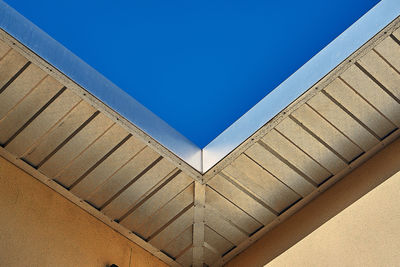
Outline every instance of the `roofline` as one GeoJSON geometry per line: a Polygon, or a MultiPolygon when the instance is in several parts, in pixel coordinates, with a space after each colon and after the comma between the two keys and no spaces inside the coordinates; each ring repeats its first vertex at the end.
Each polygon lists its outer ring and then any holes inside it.
{"type": "Polygon", "coordinates": [[[400,2],[396,0],[383,0],[374,7],[328,45],[281,84],[207,145],[205,148],[201,149],[141,104],[55,40],[8,5],[0,0],[0,27],[14,38],[84,89],[95,98],[128,121],[199,172],[204,173],[224,158],[294,101],[308,90],[365,43],[373,37],[400,14],[400,2]]]}
{"type": "Polygon", "coordinates": [[[103,103],[133,124],[197,170],[201,172],[201,149],[188,139],[148,109],[93,68],[19,13],[7,4],[0,0],[0,28],[2,29],[29,49],[68,77],[103,103]]]}
{"type": "Polygon", "coordinates": [[[386,26],[400,15],[400,2],[397,0],[382,0],[335,39],[288,78],[266,96],[218,136],[203,149],[203,171],[205,172],[214,166],[245,141],[267,123],[329,73],[337,66],[383,29],[386,26]]]}

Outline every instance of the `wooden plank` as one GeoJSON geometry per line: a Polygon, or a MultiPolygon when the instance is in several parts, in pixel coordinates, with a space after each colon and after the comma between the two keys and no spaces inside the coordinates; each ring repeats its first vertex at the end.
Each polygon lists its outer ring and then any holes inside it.
{"type": "Polygon", "coordinates": [[[217,213],[213,210],[206,207],[205,212],[205,221],[206,225],[212,229],[227,240],[233,244],[238,245],[248,237],[245,233],[241,231],[233,225],[228,222],[225,220],[217,213]]]}
{"type": "Polygon", "coordinates": [[[32,165],[36,166],[45,158],[59,145],[88,119],[94,114],[96,110],[86,102],[82,101],[78,105],[77,107],[73,109],[69,115],[63,120],[49,133],[41,138],[29,152],[23,158],[32,165]]]}
{"type": "MultiPolygon", "coordinates": [[[[159,210],[169,202],[182,191],[190,185],[193,181],[193,179],[182,172],[179,174],[164,186],[155,194],[152,196],[123,220],[120,222],[129,229],[138,229],[142,226],[159,210]]],[[[190,195],[194,193],[189,191],[188,196],[189,201],[191,199],[190,195]]]]}
{"type": "Polygon", "coordinates": [[[376,138],[362,126],[353,118],[342,109],[334,103],[326,96],[322,93],[318,93],[318,94],[309,100],[308,104],[315,110],[338,129],[342,132],[355,143],[365,151],[367,151],[374,146],[380,141],[376,138]]]}
{"type": "Polygon", "coordinates": [[[0,125],[0,143],[4,143],[38,111],[53,97],[61,90],[63,86],[54,79],[48,76],[35,88],[35,90],[30,94],[21,102],[5,117],[1,120],[0,125]]]}
{"type": "Polygon", "coordinates": [[[207,226],[205,228],[205,242],[215,249],[219,254],[220,255],[224,254],[227,251],[231,249],[234,245],[226,239],[213,230],[207,226]]]}
{"type": "MultiPolygon", "coordinates": [[[[204,248],[206,248],[214,253],[214,254],[219,255],[220,255],[222,254],[208,243],[206,241],[204,244],[204,248]]],[[[219,258],[220,260],[221,258],[222,257],[218,256],[219,258]]]]}
{"type": "Polygon", "coordinates": [[[340,132],[327,121],[316,112],[308,105],[304,105],[294,112],[293,112],[292,116],[317,136],[337,153],[347,161],[349,162],[361,154],[363,151],[356,145],[344,135],[340,132]]]}
{"type": "Polygon", "coordinates": [[[325,89],[327,93],[341,105],[357,118],[365,125],[377,135],[382,138],[392,131],[396,127],[380,114],[369,104],[358,95],[343,82],[339,79],[336,79],[325,89]]]}
{"type": "Polygon", "coordinates": [[[23,130],[6,146],[6,149],[14,154],[19,157],[29,150],[33,145],[36,142],[44,135],[51,130],[54,126],[58,122],[71,112],[72,110],[81,100],[76,94],[69,90],[65,90],[61,95],[42,112],[23,130]]]}
{"type": "Polygon", "coordinates": [[[221,216],[225,217],[225,219],[229,221],[244,231],[248,234],[252,233],[257,229],[261,227],[262,225],[243,211],[209,187],[206,187],[206,204],[208,205],[220,213],[221,216]]]}
{"type": "Polygon", "coordinates": [[[266,135],[260,140],[265,143],[283,158],[285,159],[318,184],[319,184],[328,178],[331,174],[324,168],[316,162],[310,157],[289,141],[274,129],[266,135]]]}
{"type": "Polygon", "coordinates": [[[169,244],[163,249],[163,250],[174,257],[177,257],[181,253],[188,247],[192,245],[192,242],[193,230],[192,226],[189,226],[188,228],[169,244]]]}
{"type": "Polygon", "coordinates": [[[136,155],[135,155],[124,165],[111,176],[93,192],[87,197],[88,201],[93,204],[97,207],[101,207],[110,199],[129,183],[137,177],[141,173],[161,156],[149,147],[145,147],[145,148],[136,155]]]}
{"type": "MultiPolygon", "coordinates": [[[[341,77],[344,81],[361,95],[365,99],[378,110],[387,118],[393,123],[399,127],[400,125],[400,104],[396,100],[391,97],[374,82],[356,66],[352,66],[341,75],[341,77]]],[[[400,59],[400,53],[399,56],[400,59]]]]}
{"type": "Polygon", "coordinates": [[[0,88],[7,84],[12,77],[28,62],[27,59],[20,54],[14,50],[12,50],[8,53],[1,59],[0,64],[0,88]]]}
{"type": "MultiPolygon", "coordinates": [[[[83,175],[103,157],[124,139],[128,134],[123,128],[115,124],[110,128],[97,140],[80,155],[61,171],[55,178],[58,182],[68,187],[75,181],[83,175]]],[[[103,176],[106,174],[100,174],[103,176]]]]}
{"type": "Polygon", "coordinates": [[[179,257],[176,261],[180,264],[185,267],[187,266],[191,266],[192,262],[193,249],[191,248],[188,249],[188,250],[179,257]]]}
{"type": "Polygon", "coordinates": [[[204,214],[206,194],[206,186],[196,181],[194,183],[194,211],[193,234],[193,267],[202,267],[204,262],[204,214]]]}
{"type": "MultiPolygon", "coordinates": [[[[271,224],[261,229],[241,244],[225,255],[221,261],[217,264],[222,265],[227,262],[234,257],[256,242],[261,238],[269,231],[278,225],[283,221],[289,218],[308,204],[326,191],[332,186],[334,185],[344,177],[356,169],[382,150],[400,137],[400,129],[398,129],[390,135],[370,150],[363,154],[344,170],[340,173],[332,177],[311,194],[305,198],[304,198],[291,207],[286,211],[280,215],[280,220],[276,220],[271,224]]],[[[364,177],[356,177],[361,179],[364,177]]]]}
{"type": "Polygon", "coordinates": [[[207,184],[217,191],[233,203],[240,208],[245,211],[259,222],[265,225],[269,223],[274,220],[276,216],[272,212],[241,190],[220,175],[217,175],[207,183],[207,184]]]}
{"type": "Polygon", "coordinates": [[[314,190],[316,188],[301,175],[279,159],[266,149],[258,143],[256,143],[245,152],[250,158],[251,158],[268,171],[288,186],[298,193],[304,197],[314,190]]]}
{"type": "Polygon", "coordinates": [[[148,242],[158,248],[164,249],[173,240],[183,232],[190,226],[193,224],[194,208],[195,207],[192,207],[184,213],[175,220],[170,224],[162,231],[148,242]]]}
{"type": "Polygon", "coordinates": [[[176,216],[186,208],[192,204],[194,199],[194,185],[192,184],[177,195],[173,197],[170,201],[161,207],[158,211],[147,218],[144,223],[139,224],[135,224],[131,223],[128,226],[124,221],[120,223],[137,233],[146,238],[148,238],[152,236],[176,216]]]}
{"type": "Polygon", "coordinates": [[[392,68],[381,58],[380,58],[378,54],[373,51],[371,51],[364,56],[359,60],[359,64],[364,68],[376,79],[388,90],[398,99],[400,99],[400,86],[399,88],[400,80],[400,75],[392,68]]]}
{"type": "Polygon", "coordinates": [[[52,178],[56,177],[58,173],[62,171],[66,166],[83,152],[88,147],[102,135],[106,132],[106,130],[112,126],[114,123],[103,114],[101,113],[96,117],[63,146],[57,151],[39,167],[39,171],[45,174],[49,177],[52,178]]]}
{"type": "Polygon", "coordinates": [[[4,118],[20,101],[35,88],[40,81],[45,78],[46,74],[38,66],[31,64],[18,76],[18,78],[11,83],[4,91],[0,93],[0,120],[4,118]]]}
{"type": "Polygon", "coordinates": [[[375,47],[375,50],[382,56],[398,71],[400,71],[400,45],[395,42],[391,37],[388,37],[385,39],[375,47]]]}
{"type": "Polygon", "coordinates": [[[335,174],[339,172],[346,167],[346,163],[335,154],[329,149],[306,131],[291,119],[287,118],[277,125],[276,129],[290,140],[302,150],[309,155],[316,161],[323,166],[332,173],[335,174]]]}
{"type": "Polygon", "coordinates": [[[11,49],[6,43],[0,40],[0,61],[1,59],[1,58],[5,56],[7,52],[9,52],[11,49]]]}
{"type": "Polygon", "coordinates": [[[219,255],[215,254],[214,252],[207,248],[204,248],[204,252],[205,256],[204,259],[204,263],[208,265],[206,266],[212,266],[212,264],[218,260],[220,258],[219,255]]]}
{"type": "Polygon", "coordinates": [[[286,186],[246,156],[242,154],[230,165],[225,168],[224,171],[226,173],[251,192],[258,196],[262,200],[270,207],[279,213],[298,199],[301,197],[286,186]]]}
{"type": "Polygon", "coordinates": [[[114,219],[119,218],[124,215],[127,211],[139,201],[141,197],[145,195],[150,190],[165,179],[175,168],[168,160],[164,158],[131,185],[122,192],[110,203],[103,209],[104,213],[114,219]]]}
{"type": "Polygon", "coordinates": [[[400,39],[400,29],[395,30],[392,34],[396,37],[394,38],[397,38],[399,41],[400,39]]]}
{"type": "MultiPolygon", "coordinates": [[[[105,181],[115,172],[123,166],[128,160],[134,156],[144,148],[145,144],[134,137],[130,136],[128,140],[119,147],[110,155],[81,180],[78,184],[71,189],[71,192],[84,199],[99,186],[105,181]]],[[[119,141],[121,142],[126,136],[120,135],[119,141]]]]}
{"type": "Polygon", "coordinates": [[[194,267],[203,267],[204,265],[204,260],[203,262],[204,254],[204,247],[192,247],[193,251],[193,262],[191,266],[194,267]]]}

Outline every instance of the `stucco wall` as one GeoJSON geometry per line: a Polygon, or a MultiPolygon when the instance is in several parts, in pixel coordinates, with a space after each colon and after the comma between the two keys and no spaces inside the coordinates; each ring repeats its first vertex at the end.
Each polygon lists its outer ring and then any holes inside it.
{"type": "Polygon", "coordinates": [[[266,266],[400,266],[400,171],[388,180],[323,225],[298,243],[272,261],[266,266]]]}
{"type": "Polygon", "coordinates": [[[272,230],[246,250],[231,260],[226,266],[262,266],[268,262],[268,266],[399,266],[400,260],[400,140],[397,140],[344,178],[287,220],[272,230]]]}
{"type": "MultiPolygon", "coordinates": [[[[400,141],[399,139],[350,174],[293,216],[274,229],[248,249],[229,262],[226,266],[261,266],[267,263],[273,266],[396,266],[400,260],[400,141]]],[[[122,266],[166,266],[163,263],[87,213],[4,159],[0,157],[0,266],[105,266],[112,263],[122,266]]]]}
{"type": "Polygon", "coordinates": [[[78,207],[9,162],[0,157],[0,266],[98,266],[103,267],[113,263],[121,267],[128,266],[166,266],[165,264],[153,256],[78,207]]]}

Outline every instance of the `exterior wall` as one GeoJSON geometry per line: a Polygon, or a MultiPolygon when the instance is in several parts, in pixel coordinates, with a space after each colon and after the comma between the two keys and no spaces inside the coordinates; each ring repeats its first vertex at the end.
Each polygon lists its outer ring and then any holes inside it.
{"type": "Polygon", "coordinates": [[[287,220],[272,230],[257,242],[226,264],[226,266],[277,266],[398,266],[400,259],[400,140],[397,140],[344,178],[287,220]]]}
{"type": "Polygon", "coordinates": [[[267,266],[398,266],[400,262],[400,204],[400,171],[388,180],[360,199],[323,225],[301,241],[270,262],[267,266]]]}
{"type": "Polygon", "coordinates": [[[97,266],[104,267],[113,263],[121,267],[128,266],[167,266],[164,263],[84,211],[3,158],[0,157],[0,266],[97,266]]]}
{"type": "MultiPolygon", "coordinates": [[[[339,182],[293,216],[274,229],[248,249],[229,262],[226,266],[261,266],[269,262],[272,266],[392,266],[400,262],[400,169],[400,140],[397,140],[339,182]]],[[[122,266],[167,266],[156,258],[41,183],[6,160],[0,157],[0,266],[105,266],[112,263],[122,266]]]]}

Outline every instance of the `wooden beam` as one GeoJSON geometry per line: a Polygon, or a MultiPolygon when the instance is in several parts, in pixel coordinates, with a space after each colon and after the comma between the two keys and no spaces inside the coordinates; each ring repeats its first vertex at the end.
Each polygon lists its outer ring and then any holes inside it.
{"type": "Polygon", "coordinates": [[[193,267],[202,267],[204,262],[204,228],[205,226],[204,221],[205,199],[205,185],[198,183],[200,182],[195,182],[194,199],[194,213],[193,236],[193,267]]]}

